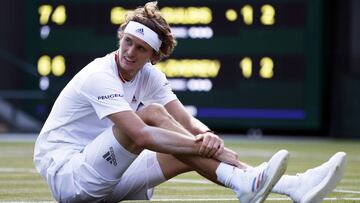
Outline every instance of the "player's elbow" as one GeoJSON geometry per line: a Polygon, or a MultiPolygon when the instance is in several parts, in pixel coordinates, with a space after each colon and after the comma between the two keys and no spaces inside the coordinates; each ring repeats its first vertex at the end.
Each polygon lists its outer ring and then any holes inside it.
{"type": "Polygon", "coordinates": [[[150,129],[148,128],[152,128],[150,126],[146,126],[144,127],[138,131],[136,138],[134,140],[135,144],[140,147],[144,149],[148,149],[155,144],[153,137],[151,135],[150,129]]]}

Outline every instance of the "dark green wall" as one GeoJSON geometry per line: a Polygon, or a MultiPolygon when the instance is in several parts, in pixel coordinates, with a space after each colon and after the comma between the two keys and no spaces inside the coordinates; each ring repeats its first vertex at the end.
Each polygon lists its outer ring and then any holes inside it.
{"type": "Polygon", "coordinates": [[[360,23],[360,17],[359,13],[360,9],[360,2],[355,0],[337,0],[334,5],[331,6],[330,13],[332,17],[328,20],[334,25],[329,26],[328,47],[329,48],[328,55],[325,57],[330,71],[328,85],[330,94],[329,119],[329,131],[332,136],[341,138],[344,137],[355,137],[360,138],[360,66],[359,62],[360,58],[360,31],[359,27],[360,23]]]}

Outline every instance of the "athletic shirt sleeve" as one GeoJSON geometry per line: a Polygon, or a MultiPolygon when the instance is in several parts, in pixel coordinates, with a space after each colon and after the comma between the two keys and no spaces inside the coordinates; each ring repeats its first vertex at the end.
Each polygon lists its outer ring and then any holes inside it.
{"type": "Polygon", "coordinates": [[[107,116],[111,114],[119,112],[124,111],[132,110],[130,106],[126,100],[125,100],[123,87],[119,79],[115,76],[109,72],[95,72],[88,76],[82,85],[80,89],[80,93],[86,97],[95,111],[99,119],[102,119],[107,116]]]}
{"type": "Polygon", "coordinates": [[[162,105],[166,105],[167,103],[176,99],[177,99],[176,95],[174,94],[168,81],[164,73],[154,67],[153,67],[149,70],[148,75],[148,80],[146,84],[146,95],[143,102],[146,106],[152,103],[157,103],[162,105]]]}

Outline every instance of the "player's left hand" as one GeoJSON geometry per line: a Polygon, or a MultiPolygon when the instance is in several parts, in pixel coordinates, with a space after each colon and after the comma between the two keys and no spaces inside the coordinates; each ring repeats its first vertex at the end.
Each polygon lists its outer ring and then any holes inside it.
{"type": "Polygon", "coordinates": [[[232,150],[225,147],[222,153],[214,156],[213,158],[214,158],[222,162],[227,163],[231,165],[235,166],[241,169],[245,169],[246,167],[243,163],[238,160],[238,154],[232,150]]]}
{"type": "Polygon", "coordinates": [[[198,142],[202,141],[199,152],[199,155],[205,157],[212,157],[223,152],[224,148],[224,141],[218,136],[211,132],[204,132],[206,133],[198,134],[195,139],[197,143],[198,142]]]}

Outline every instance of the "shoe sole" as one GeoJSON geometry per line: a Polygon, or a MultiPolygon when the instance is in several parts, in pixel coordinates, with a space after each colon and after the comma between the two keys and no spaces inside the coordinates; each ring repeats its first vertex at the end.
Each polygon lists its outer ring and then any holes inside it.
{"type": "Polygon", "coordinates": [[[320,184],[318,184],[315,188],[304,195],[301,200],[300,203],[317,203],[321,202],[326,195],[334,190],[342,178],[343,175],[345,171],[346,165],[346,153],[342,152],[337,153],[331,157],[329,161],[335,163],[333,167],[332,167],[327,175],[320,184]]]}
{"type": "Polygon", "coordinates": [[[274,155],[272,157],[269,161],[269,169],[273,169],[272,170],[269,174],[266,181],[262,187],[251,202],[249,203],[260,203],[264,201],[270,193],[272,189],[281,177],[285,172],[287,167],[289,156],[289,152],[286,150],[281,150],[274,155]]]}

